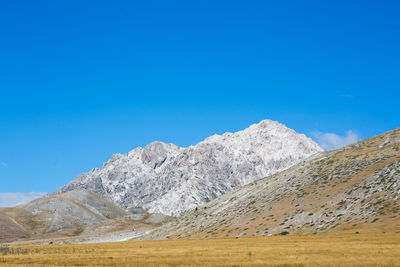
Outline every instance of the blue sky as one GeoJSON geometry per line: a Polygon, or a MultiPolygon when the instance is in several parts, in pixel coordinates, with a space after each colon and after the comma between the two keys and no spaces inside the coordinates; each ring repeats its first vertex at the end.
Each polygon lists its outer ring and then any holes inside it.
{"type": "Polygon", "coordinates": [[[155,140],[174,143],[181,146],[194,144],[213,134],[239,130],[263,119],[273,119],[310,136],[330,148],[385,132],[399,126],[400,72],[400,5],[398,1],[26,1],[4,0],[0,5],[0,192],[51,192],[75,178],[77,174],[99,166],[116,152],[124,153],[155,140]]]}

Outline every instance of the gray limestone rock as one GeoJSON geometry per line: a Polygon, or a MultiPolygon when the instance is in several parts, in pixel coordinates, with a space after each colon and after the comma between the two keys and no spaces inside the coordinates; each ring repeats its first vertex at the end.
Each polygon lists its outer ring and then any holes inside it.
{"type": "Polygon", "coordinates": [[[315,154],[323,151],[314,141],[302,134],[298,134],[293,130],[277,122],[269,120],[265,120],[244,130],[233,133],[226,133],[222,135],[214,135],[195,145],[184,148],[160,142],[153,142],[143,148],[139,147],[124,155],[116,154],[100,169],[93,169],[87,173],[81,174],[73,181],[61,188],[56,193],[65,192],[78,189],[87,189],[113,202],[126,209],[139,207],[149,213],[161,213],[172,216],[178,216],[227,192],[242,186],[262,177],[284,170],[305,159],[315,154]]]}

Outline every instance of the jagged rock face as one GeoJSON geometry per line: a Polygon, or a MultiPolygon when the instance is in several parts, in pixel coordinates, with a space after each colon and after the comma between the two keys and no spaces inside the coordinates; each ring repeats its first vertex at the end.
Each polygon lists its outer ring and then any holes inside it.
{"type": "Polygon", "coordinates": [[[265,120],[242,131],[212,136],[194,146],[183,148],[170,144],[159,142],[153,142],[143,148],[139,147],[125,155],[119,154],[114,155],[101,169],[93,169],[87,173],[81,174],[73,181],[56,192],[63,192],[78,189],[87,189],[125,208],[131,208],[140,207],[152,213],[160,213],[177,216],[225,193],[249,183],[255,180],[288,168],[311,155],[324,151],[314,141],[274,121],[265,120]]]}

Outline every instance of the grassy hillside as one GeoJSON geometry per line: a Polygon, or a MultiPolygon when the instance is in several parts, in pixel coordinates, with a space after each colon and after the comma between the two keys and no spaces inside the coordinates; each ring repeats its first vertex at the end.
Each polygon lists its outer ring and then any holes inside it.
{"type": "Polygon", "coordinates": [[[228,193],[169,223],[152,232],[147,238],[152,239],[175,238],[205,238],[247,236],[264,236],[268,235],[305,234],[338,231],[360,232],[369,231],[400,233],[400,128],[392,131],[334,151],[324,153],[308,161],[299,164],[283,172],[259,180],[233,192],[228,193]]]}
{"type": "Polygon", "coordinates": [[[29,237],[29,234],[24,227],[17,222],[10,216],[5,213],[0,211],[0,242],[7,240],[9,240],[20,239],[29,237]]]}
{"type": "Polygon", "coordinates": [[[88,191],[74,191],[63,194],[46,196],[32,201],[26,204],[10,208],[0,209],[0,241],[9,241],[24,238],[35,238],[54,233],[72,235],[77,235],[81,233],[85,227],[105,222],[110,219],[114,219],[122,217],[128,214],[126,211],[88,191]]]}

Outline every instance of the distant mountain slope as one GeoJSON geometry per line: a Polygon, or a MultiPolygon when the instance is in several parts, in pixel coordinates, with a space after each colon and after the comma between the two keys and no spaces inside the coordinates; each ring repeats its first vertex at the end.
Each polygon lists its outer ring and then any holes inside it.
{"type": "Polygon", "coordinates": [[[100,169],[93,169],[88,173],[81,174],[73,181],[56,192],[58,193],[78,189],[87,189],[125,208],[141,208],[151,213],[160,213],[177,216],[234,189],[238,188],[257,179],[283,170],[310,156],[323,151],[314,141],[274,121],[265,120],[242,131],[212,136],[194,146],[183,148],[160,142],[154,142],[143,148],[139,147],[124,155],[116,154],[100,169]]]}
{"type": "Polygon", "coordinates": [[[29,233],[24,229],[24,227],[17,222],[10,216],[0,210],[0,242],[2,242],[10,240],[21,239],[29,237],[29,233]]]}
{"type": "Polygon", "coordinates": [[[84,227],[101,223],[111,219],[119,218],[129,214],[114,204],[99,197],[88,191],[79,190],[57,195],[50,195],[32,201],[26,204],[10,208],[0,209],[0,240],[14,238],[26,238],[49,233],[64,233],[78,234],[78,231],[82,231],[84,227]]]}
{"type": "Polygon", "coordinates": [[[400,232],[400,127],[392,131],[340,149],[322,154],[309,161],[301,163],[287,170],[256,181],[235,191],[226,194],[204,205],[161,227],[145,238],[153,239],[189,237],[195,238],[212,237],[318,233],[328,231],[346,230],[356,232],[362,229],[370,229],[400,232]]]}

